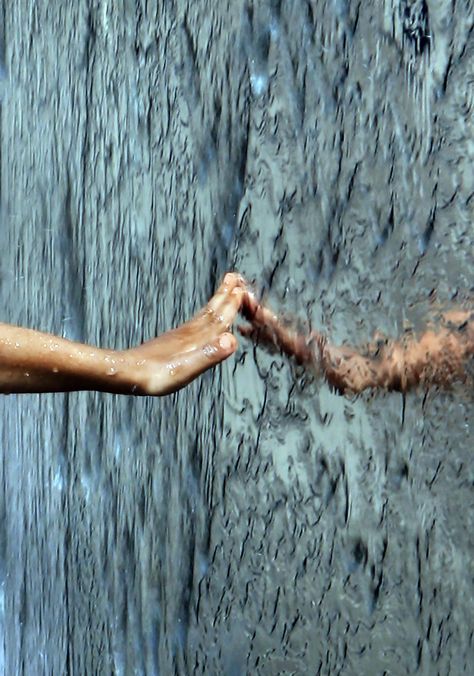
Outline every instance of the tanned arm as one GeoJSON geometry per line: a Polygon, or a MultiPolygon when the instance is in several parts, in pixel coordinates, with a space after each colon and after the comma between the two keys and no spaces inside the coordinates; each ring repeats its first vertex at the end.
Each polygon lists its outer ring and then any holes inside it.
{"type": "Polygon", "coordinates": [[[93,390],[121,394],[150,395],[165,395],[180,389],[205,371],[221,362],[232,354],[237,348],[237,342],[229,329],[240,307],[246,291],[242,277],[229,272],[216,293],[206,306],[195,318],[179,327],[137,347],[121,351],[103,349],[69,341],[52,335],[0,323],[0,393],[66,392],[76,390],[93,390]]]}

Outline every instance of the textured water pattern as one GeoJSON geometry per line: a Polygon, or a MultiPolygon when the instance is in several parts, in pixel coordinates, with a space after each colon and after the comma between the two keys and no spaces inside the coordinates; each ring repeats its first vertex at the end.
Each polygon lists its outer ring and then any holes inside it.
{"type": "MultiPolygon", "coordinates": [[[[209,296],[225,270],[235,268],[254,280],[275,308],[328,331],[334,341],[364,342],[377,330],[400,335],[407,323],[418,327],[437,309],[473,290],[473,106],[474,8],[468,0],[293,0],[66,1],[2,0],[0,47],[1,161],[1,319],[117,348],[151,336],[190,316],[209,296]]],[[[472,393],[462,391],[343,399],[296,371],[287,361],[242,344],[238,357],[176,396],[157,401],[88,394],[4,397],[1,401],[1,664],[4,674],[329,674],[471,674],[474,661],[472,393]]]]}

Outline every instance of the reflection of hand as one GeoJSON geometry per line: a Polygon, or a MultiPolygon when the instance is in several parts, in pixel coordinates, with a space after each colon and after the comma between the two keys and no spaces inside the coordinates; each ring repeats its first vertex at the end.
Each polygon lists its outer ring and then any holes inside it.
{"type": "Polygon", "coordinates": [[[288,356],[293,357],[299,364],[315,366],[316,355],[315,346],[320,347],[321,336],[315,332],[305,336],[284,325],[276,314],[270,309],[259,303],[253,293],[247,290],[242,303],[241,312],[250,323],[246,325],[238,327],[241,335],[250,338],[255,342],[271,348],[276,348],[288,356]]]}
{"type": "Polygon", "coordinates": [[[231,355],[237,349],[237,342],[234,336],[228,332],[240,308],[246,292],[245,283],[242,277],[235,273],[228,273],[216,293],[204,308],[194,318],[175,329],[171,330],[152,340],[122,353],[124,360],[131,367],[130,380],[137,380],[136,393],[150,395],[164,395],[179,390],[205,371],[215,366],[231,355]]]}
{"type": "Polygon", "coordinates": [[[251,324],[239,328],[241,334],[270,347],[275,347],[305,366],[317,370],[334,390],[341,394],[356,394],[368,389],[377,388],[405,392],[418,386],[425,388],[435,386],[448,388],[456,382],[466,383],[470,380],[469,365],[474,356],[474,313],[462,310],[446,313],[442,318],[442,325],[434,329],[428,329],[419,337],[409,334],[401,340],[380,340],[361,349],[344,346],[338,347],[329,343],[324,335],[313,331],[305,336],[285,326],[273,312],[260,304],[249,291],[243,299],[242,313],[251,324]]]}

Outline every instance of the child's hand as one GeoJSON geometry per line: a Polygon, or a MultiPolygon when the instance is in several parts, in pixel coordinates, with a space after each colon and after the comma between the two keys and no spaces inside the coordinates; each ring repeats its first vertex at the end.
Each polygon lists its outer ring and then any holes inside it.
{"type": "Polygon", "coordinates": [[[221,362],[231,355],[237,349],[237,341],[229,330],[242,304],[246,291],[245,283],[242,277],[235,273],[228,273],[216,293],[210,300],[204,309],[192,319],[179,327],[165,333],[157,338],[124,352],[126,362],[136,367],[137,393],[149,395],[164,395],[179,390],[205,371],[221,362]]]}

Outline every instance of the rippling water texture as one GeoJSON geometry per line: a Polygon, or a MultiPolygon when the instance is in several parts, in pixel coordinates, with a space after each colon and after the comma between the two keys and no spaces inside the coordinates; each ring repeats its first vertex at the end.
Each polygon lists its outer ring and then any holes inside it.
{"type": "MultiPolygon", "coordinates": [[[[409,323],[420,327],[434,309],[473,290],[474,8],[468,0],[271,0],[67,1],[2,0],[0,24],[1,184],[0,319],[107,346],[127,346],[184,320],[206,300],[226,269],[238,269],[257,284],[277,310],[326,330],[336,342],[364,342],[377,330],[395,336],[409,323]]],[[[473,396],[467,392],[371,396],[346,401],[298,373],[285,359],[255,351],[243,341],[238,357],[176,396],[161,400],[136,400],[89,393],[1,398],[1,613],[4,638],[2,659],[5,674],[200,674],[455,675],[472,673],[474,610],[473,396]]]]}

